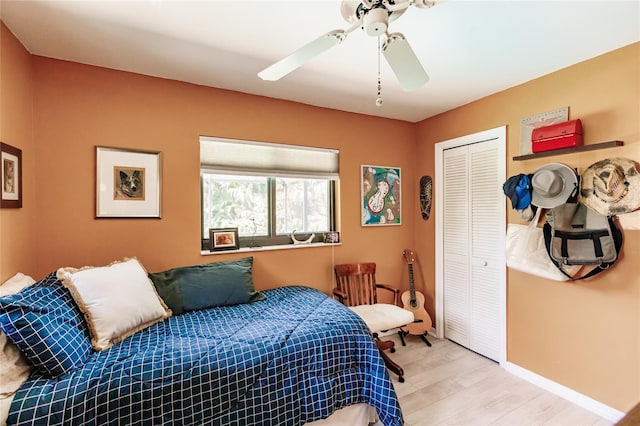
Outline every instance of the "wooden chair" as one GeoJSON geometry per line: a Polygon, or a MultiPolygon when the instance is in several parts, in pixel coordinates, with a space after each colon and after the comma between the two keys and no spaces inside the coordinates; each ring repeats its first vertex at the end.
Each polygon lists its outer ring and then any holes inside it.
{"type": "MultiPolygon", "coordinates": [[[[362,318],[369,328],[375,340],[387,368],[399,376],[399,381],[404,383],[404,369],[388,357],[385,350],[395,351],[393,340],[380,340],[379,333],[401,327],[414,321],[413,313],[398,306],[400,291],[388,285],[376,283],[375,275],[376,269],[376,263],[357,263],[335,265],[336,287],[333,292],[334,296],[342,303],[351,309],[362,318]],[[377,289],[383,289],[389,291],[393,294],[393,304],[378,303],[377,289]]],[[[399,335],[404,346],[403,332],[399,330],[399,335]]]]}

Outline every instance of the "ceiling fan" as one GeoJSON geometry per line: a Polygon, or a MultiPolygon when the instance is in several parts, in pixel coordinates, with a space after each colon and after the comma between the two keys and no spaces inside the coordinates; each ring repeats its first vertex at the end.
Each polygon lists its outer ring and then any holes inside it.
{"type": "Polygon", "coordinates": [[[419,88],[428,81],[429,77],[403,34],[388,32],[389,23],[401,16],[411,5],[421,8],[428,8],[435,5],[435,1],[419,0],[342,0],[341,7],[341,13],[344,19],[351,25],[347,28],[330,31],[300,48],[281,60],[259,72],[258,76],[262,79],[272,81],[278,80],[344,40],[348,34],[360,27],[370,36],[385,37],[380,49],[385,58],[405,91],[409,91],[419,88]]]}

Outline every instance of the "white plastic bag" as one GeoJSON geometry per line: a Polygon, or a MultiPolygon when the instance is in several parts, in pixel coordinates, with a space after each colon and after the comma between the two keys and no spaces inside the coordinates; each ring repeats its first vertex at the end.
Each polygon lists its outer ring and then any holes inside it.
{"type": "Polygon", "coordinates": [[[562,273],[551,261],[546,250],[543,232],[537,225],[542,208],[538,208],[536,213],[529,225],[512,224],[508,224],[506,238],[506,258],[507,266],[516,270],[548,279],[558,281],[567,281],[569,278],[562,273]]]}

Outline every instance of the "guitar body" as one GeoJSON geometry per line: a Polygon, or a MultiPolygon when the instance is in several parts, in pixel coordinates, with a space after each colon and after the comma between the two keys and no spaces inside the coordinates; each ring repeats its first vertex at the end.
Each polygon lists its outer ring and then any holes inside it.
{"type": "Polygon", "coordinates": [[[401,299],[403,304],[403,308],[413,312],[415,320],[416,321],[401,328],[410,335],[423,335],[429,331],[432,327],[432,321],[428,313],[424,307],[425,297],[421,292],[415,291],[416,306],[413,306],[411,300],[411,295],[410,291],[406,291],[402,294],[401,299]]]}
{"type": "Polygon", "coordinates": [[[411,292],[405,291],[402,295],[402,307],[407,310],[413,312],[413,316],[416,321],[402,327],[402,330],[409,334],[418,335],[422,335],[429,331],[433,325],[431,322],[431,318],[424,306],[424,295],[418,291],[416,291],[416,301],[417,303],[415,307],[411,305],[411,292]]]}
{"type": "Polygon", "coordinates": [[[412,250],[406,249],[402,253],[408,266],[409,282],[410,289],[402,294],[401,299],[403,304],[403,308],[414,313],[414,322],[402,327],[402,331],[406,334],[417,335],[421,336],[430,347],[430,343],[426,339],[427,332],[432,328],[432,321],[428,313],[424,307],[425,297],[421,292],[415,290],[415,283],[413,269],[413,264],[416,258],[412,250]]]}

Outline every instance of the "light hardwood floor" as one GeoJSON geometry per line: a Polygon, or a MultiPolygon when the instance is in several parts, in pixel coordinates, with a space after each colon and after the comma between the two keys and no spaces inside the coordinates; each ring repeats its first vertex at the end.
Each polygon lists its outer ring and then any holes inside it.
{"type": "Polygon", "coordinates": [[[433,345],[430,349],[418,336],[406,336],[407,346],[403,347],[396,336],[388,336],[396,342],[397,351],[389,355],[405,369],[405,383],[399,383],[395,375],[391,374],[407,426],[438,425],[459,425],[480,426],[485,425],[518,426],[538,425],[553,426],[609,426],[613,423],[507,372],[497,364],[448,340],[429,339],[433,345]]]}

